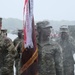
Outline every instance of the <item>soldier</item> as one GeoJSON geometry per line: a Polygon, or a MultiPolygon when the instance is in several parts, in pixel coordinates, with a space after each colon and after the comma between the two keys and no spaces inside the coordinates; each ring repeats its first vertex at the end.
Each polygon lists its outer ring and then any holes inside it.
{"type": "Polygon", "coordinates": [[[15,47],[18,43],[18,42],[22,40],[23,38],[23,34],[22,36],[23,32],[22,30],[18,30],[18,36],[13,42],[15,47]]]}
{"type": "MultiPolygon", "coordinates": [[[[11,40],[11,39],[6,38],[8,37],[3,37],[1,34],[1,27],[0,29],[0,75],[13,75],[13,64],[14,60],[15,52],[14,46],[11,40]]],[[[2,18],[0,18],[0,28],[2,25],[2,18]]]]}
{"type": "Polygon", "coordinates": [[[73,53],[71,52],[75,52],[75,48],[74,41],[69,35],[69,33],[68,26],[66,25],[64,25],[60,27],[60,37],[57,41],[61,46],[63,50],[62,52],[63,58],[63,66],[64,72],[63,70],[64,74],[65,75],[74,75],[74,64],[73,53]]]}
{"type": "Polygon", "coordinates": [[[15,58],[16,58],[15,61],[16,73],[16,75],[17,75],[21,74],[19,73],[20,71],[19,72],[20,68],[20,51],[21,49],[17,46],[22,46],[18,44],[22,43],[23,39],[23,34],[22,36],[23,32],[22,30],[18,30],[18,37],[13,41],[14,45],[17,50],[17,54],[15,58]]]}
{"type": "Polygon", "coordinates": [[[38,67],[39,71],[39,75],[63,75],[63,71],[62,66],[63,68],[62,61],[62,50],[60,46],[56,43],[51,40],[50,37],[51,30],[52,26],[50,26],[48,21],[41,21],[43,22],[38,22],[37,24],[38,38],[38,55],[39,53],[38,58],[38,64],[39,62],[38,67]]]}

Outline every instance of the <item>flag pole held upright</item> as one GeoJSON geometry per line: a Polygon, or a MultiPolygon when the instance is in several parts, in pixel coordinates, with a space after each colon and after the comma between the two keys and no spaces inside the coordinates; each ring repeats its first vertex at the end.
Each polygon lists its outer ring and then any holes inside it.
{"type": "Polygon", "coordinates": [[[20,71],[21,73],[21,75],[36,75],[37,73],[37,65],[38,51],[36,40],[36,37],[34,23],[33,9],[33,0],[25,0],[23,14],[23,19],[24,33],[24,40],[23,47],[24,47],[22,51],[21,67],[20,71]]]}

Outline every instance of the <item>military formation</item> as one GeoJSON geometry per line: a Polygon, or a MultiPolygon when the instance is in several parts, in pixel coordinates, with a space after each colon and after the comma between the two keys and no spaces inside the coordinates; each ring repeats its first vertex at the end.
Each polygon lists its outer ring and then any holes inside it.
{"type": "MultiPolygon", "coordinates": [[[[38,74],[34,73],[34,70],[36,70],[36,63],[35,63],[31,66],[35,69],[30,68],[27,71],[26,69],[26,74],[23,75],[75,75],[74,74],[74,60],[73,55],[75,52],[75,40],[70,36],[68,26],[66,25],[62,25],[59,30],[59,37],[55,40],[57,41],[53,41],[51,37],[50,39],[51,29],[53,28],[48,21],[39,21],[41,22],[37,22],[35,28],[36,38],[38,49],[38,66],[37,64],[38,74]],[[35,65],[35,68],[34,67],[35,65]]],[[[2,18],[0,18],[0,75],[14,75],[13,66],[15,60],[16,74],[17,75],[22,75],[20,72],[20,70],[22,63],[21,59],[22,55],[22,46],[24,34],[23,35],[23,30],[18,30],[18,34],[17,32],[18,37],[13,41],[9,38],[7,36],[7,30],[5,29],[1,29],[2,25],[2,18]]],[[[29,57],[28,53],[25,58],[25,62],[27,57],[28,58],[29,57]]],[[[26,53],[28,52],[27,50],[26,53]]]]}

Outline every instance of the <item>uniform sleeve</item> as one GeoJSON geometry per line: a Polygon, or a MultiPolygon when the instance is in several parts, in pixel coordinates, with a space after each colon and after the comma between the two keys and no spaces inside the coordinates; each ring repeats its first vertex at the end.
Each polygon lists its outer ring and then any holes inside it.
{"type": "Polygon", "coordinates": [[[16,52],[16,50],[11,39],[5,39],[5,44],[4,44],[7,50],[8,50],[8,54],[12,54],[12,56],[14,56],[16,52]]]}
{"type": "Polygon", "coordinates": [[[63,60],[62,53],[62,49],[59,45],[57,49],[56,47],[55,56],[55,63],[56,71],[56,75],[63,75],[63,60]]]}
{"type": "Polygon", "coordinates": [[[6,49],[8,52],[7,56],[6,57],[6,62],[8,69],[10,69],[14,66],[13,65],[15,58],[16,51],[12,41],[11,39],[5,39],[4,41],[4,45],[6,49]]]}

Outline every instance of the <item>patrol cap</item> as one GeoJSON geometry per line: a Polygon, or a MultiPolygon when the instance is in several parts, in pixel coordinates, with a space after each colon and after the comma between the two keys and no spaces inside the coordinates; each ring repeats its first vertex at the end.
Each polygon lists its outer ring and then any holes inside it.
{"type": "Polygon", "coordinates": [[[49,21],[41,21],[37,23],[37,28],[44,28],[42,29],[47,28],[52,28],[52,25],[51,27],[49,21]]]}
{"type": "Polygon", "coordinates": [[[18,33],[19,31],[22,32],[23,32],[23,29],[18,29],[18,33]]]}
{"type": "Polygon", "coordinates": [[[60,32],[68,32],[68,26],[66,25],[62,25],[60,28],[60,32]]]}
{"type": "Polygon", "coordinates": [[[1,29],[1,32],[6,33],[7,31],[7,29],[1,29]]]}
{"type": "Polygon", "coordinates": [[[22,35],[24,35],[23,30],[24,29],[18,29],[18,32],[22,33],[22,35]]]}

